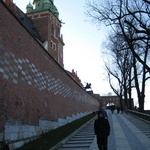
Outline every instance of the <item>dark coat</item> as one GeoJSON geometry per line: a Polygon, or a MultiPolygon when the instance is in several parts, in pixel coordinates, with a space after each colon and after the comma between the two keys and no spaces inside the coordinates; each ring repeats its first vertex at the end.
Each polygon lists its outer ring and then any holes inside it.
{"type": "Polygon", "coordinates": [[[105,138],[109,136],[110,132],[110,125],[108,121],[109,120],[103,117],[99,117],[98,115],[98,119],[95,120],[94,125],[94,129],[95,133],[97,136],[97,137],[101,138],[105,138]]]}

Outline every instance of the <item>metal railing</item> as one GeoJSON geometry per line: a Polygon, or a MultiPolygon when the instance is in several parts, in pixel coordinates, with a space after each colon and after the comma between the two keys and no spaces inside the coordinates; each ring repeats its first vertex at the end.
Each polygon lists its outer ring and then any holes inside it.
{"type": "Polygon", "coordinates": [[[128,108],[127,112],[141,119],[150,123],[150,114],[142,113],[137,111],[129,110],[128,108]]]}

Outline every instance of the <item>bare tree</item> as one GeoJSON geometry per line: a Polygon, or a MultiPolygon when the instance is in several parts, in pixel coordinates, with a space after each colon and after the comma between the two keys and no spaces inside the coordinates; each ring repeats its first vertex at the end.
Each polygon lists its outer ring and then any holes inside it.
{"type": "Polygon", "coordinates": [[[92,1],[92,0],[87,2],[87,13],[86,11],[87,16],[91,18],[91,21],[97,24],[102,24],[100,23],[104,22],[106,26],[111,26],[112,30],[116,30],[116,25],[120,27],[121,30],[124,37],[128,44],[130,49],[139,62],[143,64],[148,71],[150,71],[150,69],[149,65],[144,62],[142,58],[141,59],[135,50],[132,46],[131,40],[129,36],[127,31],[129,26],[135,31],[136,35],[133,40],[135,41],[139,40],[144,39],[150,40],[150,18],[149,14],[150,10],[149,2],[145,0],[131,0],[133,1],[127,0],[114,0],[96,1],[92,1]]]}
{"type": "Polygon", "coordinates": [[[119,28],[124,39],[128,46],[127,45],[128,48],[132,53],[134,64],[135,88],[136,87],[139,103],[140,111],[144,111],[144,102],[145,86],[145,82],[149,77],[146,76],[147,72],[150,72],[150,67],[148,59],[150,45],[149,40],[150,42],[150,14],[149,16],[150,8],[149,1],[147,0],[131,0],[133,1],[127,0],[106,0],[104,1],[89,1],[87,4],[87,15],[93,20],[91,21],[97,24],[97,25],[103,23],[107,26],[111,27],[112,28],[112,32],[116,32],[119,26],[119,28]],[[140,84],[138,80],[139,78],[137,70],[137,62],[142,65],[142,75],[139,77],[143,77],[140,84]],[[140,89],[140,87],[141,83],[142,85],[140,89]]]}
{"type": "MultiPolygon", "coordinates": [[[[109,36],[109,37],[106,48],[108,52],[107,53],[107,57],[109,54],[110,58],[106,60],[105,63],[106,70],[108,74],[109,83],[111,88],[113,89],[114,93],[120,97],[120,103],[123,108],[123,106],[129,107],[129,98],[131,101],[131,97],[132,79],[132,71],[131,71],[133,66],[132,65],[132,55],[128,48],[126,43],[124,40],[123,36],[118,32],[109,36]],[[113,80],[117,81],[117,85],[113,83],[113,80]],[[111,64],[111,66],[107,65],[110,64],[111,64]]],[[[105,55],[105,52],[104,53],[105,55]]]]}

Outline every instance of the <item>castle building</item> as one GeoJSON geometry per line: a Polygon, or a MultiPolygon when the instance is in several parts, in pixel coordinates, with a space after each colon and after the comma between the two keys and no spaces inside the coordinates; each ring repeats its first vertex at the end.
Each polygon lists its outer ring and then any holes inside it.
{"type": "Polygon", "coordinates": [[[16,16],[19,20],[25,27],[41,44],[47,51],[55,60],[60,66],[64,68],[63,59],[63,48],[64,44],[63,40],[63,36],[61,33],[61,26],[62,22],[59,19],[59,13],[55,5],[54,4],[54,0],[34,0],[33,2],[33,6],[30,2],[26,7],[26,14],[23,13],[13,2],[13,0],[3,0],[7,5],[10,9],[16,16]]]}
{"type": "Polygon", "coordinates": [[[80,79],[77,74],[78,73],[74,71],[74,70],[73,68],[71,72],[70,72],[66,70],[67,73],[71,76],[74,81],[78,83],[82,88],[83,86],[83,84],[82,84],[80,79]]]}
{"type": "Polygon", "coordinates": [[[33,3],[33,7],[30,2],[26,7],[26,13],[28,17],[30,17],[34,24],[40,36],[42,44],[51,56],[63,67],[64,67],[63,60],[63,45],[64,47],[63,37],[60,31],[61,29],[61,23],[62,23],[59,19],[59,13],[55,5],[53,0],[34,0],[33,3]]]}
{"type": "MultiPolygon", "coordinates": [[[[53,0],[34,0],[33,2],[33,6],[31,3],[27,4],[26,9],[26,14],[19,9],[13,2],[13,0],[3,0],[15,15],[24,26],[29,32],[33,36],[37,39],[46,50],[55,60],[62,68],[64,68],[63,59],[63,45],[64,47],[63,37],[61,33],[61,25],[62,23],[59,18],[59,13],[55,5],[53,0]]],[[[70,72],[66,70],[71,77],[80,85],[83,87],[83,86],[80,79],[79,78],[74,72],[70,72]]]]}

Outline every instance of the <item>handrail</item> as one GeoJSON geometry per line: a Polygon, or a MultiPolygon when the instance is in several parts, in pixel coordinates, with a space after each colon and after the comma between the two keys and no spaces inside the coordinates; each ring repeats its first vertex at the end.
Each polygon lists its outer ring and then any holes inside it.
{"type": "Polygon", "coordinates": [[[128,108],[127,112],[135,116],[136,116],[141,119],[150,123],[150,114],[142,113],[137,111],[129,110],[128,108]]]}

